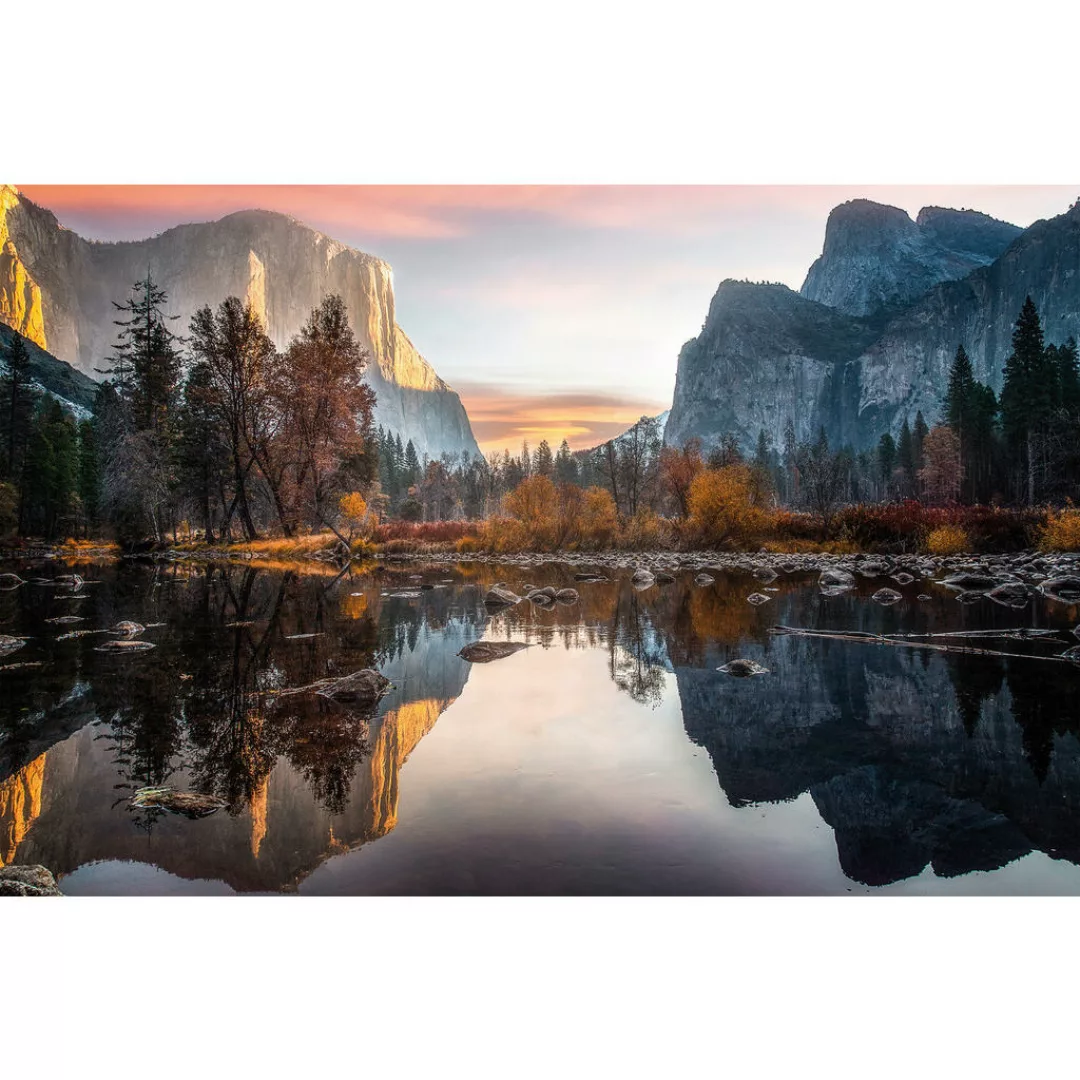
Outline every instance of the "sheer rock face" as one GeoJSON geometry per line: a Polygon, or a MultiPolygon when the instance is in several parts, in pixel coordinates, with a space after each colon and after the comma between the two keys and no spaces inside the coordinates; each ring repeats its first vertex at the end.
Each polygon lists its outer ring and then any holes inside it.
{"type": "Polygon", "coordinates": [[[872,335],[864,322],[808,300],[782,285],[758,285],[727,280],[721,284],[713,299],[702,333],[683,347],[679,357],[673,405],[665,428],[665,443],[677,446],[696,435],[708,450],[726,433],[734,433],[743,447],[752,448],[761,429],[770,434],[775,445],[782,445],[784,428],[790,419],[799,438],[812,438],[821,422],[834,427],[845,396],[843,363],[856,357],[872,335]]]}
{"type": "MultiPolygon", "coordinates": [[[[30,359],[30,376],[36,384],[66,405],[80,418],[89,414],[93,407],[97,391],[97,385],[92,379],[44,350],[28,337],[23,336],[23,344],[30,359]]],[[[22,336],[14,330],[0,322],[0,370],[6,374],[8,355],[16,338],[22,336]]]]}
{"type": "MultiPolygon", "coordinates": [[[[327,293],[342,295],[358,340],[372,353],[367,376],[378,397],[375,420],[416,445],[419,454],[480,453],[458,395],[439,378],[396,324],[391,267],[386,262],[325,236],[284,215],[256,210],[238,212],[214,222],[182,225],[146,240],[118,243],[89,242],[60,226],[54,215],[23,198],[11,187],[0,188],[0,234],[14,245],[25,274],[40,296],[41,346],[89,375],[104,366],[115,338],[113,301],[122,299],[149,268],[169,295],[169,308],[181,333],[196,309],[234,295],[253,303],[276,345],[284,347],[327,293]]],[[[15,319],[0,305],[0,320],[13,326],[15,319]]]]}
{"type": "Polygon", "coordinates": [[[679,360],[674,401],[664,441],[675,446],[696,435],[708,450],[726,433],[735,433],[745,451],[753,452],[759,430],[765,430],[779,447],[789,419],[800,438],[810,437],[823,425],[833,446],[871,447],[886,429],[894,435],[921,410],[928,424],[936,423],[956,346],[963,342],[978,378],[1000,392],[1013,326],[1027,294],[1039,309],[1048,343],[1059,344],[1080,333],[1080,205],[1018,233],[995,258],[991,254],[1015,228],[973,212],[925,208],[914,223],[901,211],[862,202],[834,210],[825,252],[812,269],[801,296],[782,286],[723,282],[714,298],[702,333],[683,348],[679,360]],[[873,278],[856,273],[871,249],[881,253],[873,278]],[[855,225],[838,233],[834,222],[841,210],[855,225]],[[937,261],[920,261],[929,250],[937,261]]]}
{"type": "Polygon", "coordinates": [[[923,208],[915,222],[902,210],[858,198],[834,208],[828,219],[823,252],[811,267],[800,294],[849,315],[868,316],[887,308],[910,303],[939,283],[960,278],[996,259],[1021,232],[1019,228],[974,211],[959,211],[935,207],[923,208]]]}

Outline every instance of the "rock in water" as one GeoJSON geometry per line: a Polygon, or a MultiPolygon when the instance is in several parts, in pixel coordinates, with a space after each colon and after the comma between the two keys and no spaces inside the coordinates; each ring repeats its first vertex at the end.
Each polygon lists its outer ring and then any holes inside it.
{"type": "Polygon", "coordinates": [[[373,669],[362,669],[349,675],[333,680],[329,680],[317,691],[321,696],[343,703],[362,706],[373,706],[387,693],[391,685],[390,681],[379,672],[373,669]]]}
{"type": "Polygon", "coordinates": [[[745,677],[762,675],[768,673],[769,669],[763,667],[751,660],[739,658],[731,661],[717,669],[721,672],[737,677],[745,677]]]}
{"type": "Polygon", "coordinates": [[[605,575],[598,573],[581,572],[574,575],[575,580],[582,582],[602,582],[610,580],[605,575]]]}
{"type": "Polygon", "coordinates": [[[910,584],[915,580],[913,575],[907,572],[901,572],[892,576],[892,578],[897,584],[904,585],[910,584]]]}
{"type": "Polygon", "coordinates": [[[484,598],[484,604],[490,607],[512,606],[520,602],[521,598],[508,589],[500,586],[493,586],[487,593],[484,598]]]}
{"type": "Polygon", "coordinates": [[[824,589],[846,590],[855,587],[855,581],[853,574],[846,570],[838,568],[827,568],[822,570],[819,579],[819,586],[824,589]]]}
{"type": "Polygon", "coordinates": [[[136,791],[130,801],[132,806],[141,809],[159,808],[193,820],[206,817],[228,806],[225,801],[215,796],[181,791],[166,786],[144,788],[136,791]]]}
{"type": "Polygon", "coordinates": [[[1050,598],[1059,602],[1070,604],[1080,603],[1080,577],[1066,575],[1045,580],[1041,583],[1039,587],[1043,594],[1050,598]]]}
{"type": "Polygon", "coordinates": [[[997,586],[985,594],[988,598],[996,603],[1010,608],[1017,609],[1025,607],[1028,602],[1031,591],[1028,586],[1020,582],[1008,582],[997,586]]]}
{"type": "Polygon", "coordinates": [[[747,601],[754,606],[759,606],[770,601],[771,597],[758,592],[754,592],[747,597],[747,601]]]}
{"type": "Polygon", "coordinates": [[[12,573],[2,573],[0,576],[0,591],[8,591],[16,589],[26,582],[16,574],[12,573]]]}
{"type": "Polygon", "coordinates": [[[960,573],[942,579],[941,584],[953,589],[971,592],[987,592],[995,588],[999,583],[997,579],[987,575],[972,573],[960,573]]]}
{"type": "Polygon", "coordinates": [[[98,652],[123,654],[147,651],[155,647],[152,643],[140,640],[122,639],[116,639],[105,642],[94,650],[98,652]]]}
{"type": "Polygon", "coordinates": [[[33,865],[14,865],[0,868],[0,896],[63,896],[58,887],[53,874],[43,866],[34,863],[33,865]]]}
{"type": "Polygon", "coordinates": [[[510,656],[518,651],[528,647],[527,643],[517,642],[503,642],[481,641],[469,644],[462,648],[458,655],[472,663],[484,663],[510,656]]]}
{"type": "Polygon", "coordinates": [[[572,605],[578,602],[579,598],[578,592],[572,588],[565,588],[558,591],[555,597],[558,603],[565,605],[572,605]]]}
{"type": "Polygon", "coordinates": [[[132,638],[144,632],[145,628],[143,625],[133,621],[126,620],[117,623],[112,629],[112,632],[128,638],[132,638]]]}
{"type": "Polygon", "coordinates": [[[654,574],[655,584],[669,584],[673,583],[677,580],[674,575],[666,571],[659,571],[654,574]]]}
{"type": "Polygon", "coordinates": [[[655,582],[655,577],[650,571],[643,569],[637,569],[631,579],[631,583],[635,589],[642,590],[653,586],[655,582]]]}
{"type": "Polygon", "coordinates": [[[700,587],[705,587],[711,585],[715,582],[715,578],[708,574],[704,573],[700,573],[694,577],[694,584],[700,587]]]}
{"type": "Polygon", "coordinates": [[[6,656],[22,648],[26,644],[23,639],[4,634],[0,634],[0,657],[6,656]]]}
{"type": "Polygon", "coordinates": [[[888,606],[896,603],[902,599],[902,595],[898,592],[889,588],[882,588],[873,594],[871,599],[880,604],[888,606]]]}

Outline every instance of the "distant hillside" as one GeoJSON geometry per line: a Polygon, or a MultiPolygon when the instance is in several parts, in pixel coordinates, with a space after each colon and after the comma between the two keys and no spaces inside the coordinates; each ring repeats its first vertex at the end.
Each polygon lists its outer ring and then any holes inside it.
{"type": "Polygon", "coordinates": [[[31,374],[36,384],[68,406],[78,415],[83,416],[92,411],[98,387],[92,379],[63,361],[58,359],[9,327],[0,322],[0,361],[6,374],[7,357],[15,339],[21,337],[31,361],[31,374]]]}

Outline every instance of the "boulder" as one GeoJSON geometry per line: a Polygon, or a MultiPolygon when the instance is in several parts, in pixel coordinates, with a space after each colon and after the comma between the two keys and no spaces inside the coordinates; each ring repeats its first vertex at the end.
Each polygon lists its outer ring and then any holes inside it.
{"type": "Polygon", "coordinates": [[[38,864],[30,865],[14,865],[0,868],[0,896],[62,896],[52,873],[46,868],[38,864]]]}
{"type": "Polygon", "coordinates": [[[316,692],[322,696],[343,703],[365,706],[373,706],[387,693],[391,686],[390,681],[375,669],[361,669],[351,674],[335,679],[326,681],[316,692]]]}
{"type": "Polygon", "coordinates": [[[22,648],[25,644],[25,640],[5,634],[0,634],[0,657],[8,655],[22,648]]]}
{"type": "Polygon", "coordinates": [[[953,589],[980,592],[988,592],[999,584],[999,580],[988,575],[975,573],[959,573],[942,579],[941,584],[953,589]]]}
{"type": "Polygon", "coordinates": [[[520,650],[529,647],[525,642],[509,642],[479,641],[467,645],[461,649],[458,655],[472,663],[485,663],[510,656],[520,650]]]}
{"type": "Polygon", "coordinates": [[[657,571],[654,576],[655,582],[657,584],[669,584],[673,583],[677,580],[674,575],[666,571],[657,571]]]}
{"type": "Polygon", "coordinates": [[[113,628],[111,632],[130,638],[134,637],[144,632],[145,628],[143,625],[133,621],[126,620],[117,623],[113,628]]]}
{"type": "Polygon", "coordinates": [[[150,787],[137,790],[131,798],[131,805],[140,809],[152,809],[156,808],[194,820],[206,817],[227,806],[225,801],[215,796],[190,792],[182,792],[170,787],[150,787]]]}
{"type": "Polygon", "coordinates": [[[769,670],[751,660],[738,658],[717,669],[721,672],[736,677],[746,677],[766,674],[769,670]]]}
{"type": "Polygon", "coordinates": [[[556,595],[556,599],[558,603],[566,605],[572,605],[578,602],[579,598],[578,592],[572,588],[565,588],[558,591],[556,595]]]}
{"type": "Polygon", "coordinates": [[[896,603],[902,599],[902,595],[895,590],[888,588],[882,588],[873,594],[871,599],[880,604],[888,606],[896,603]]]}
{"type": "Polygon", "coordinates": [[[97,647],[94,651],[108,653],[131,653],[147,651],[155,647],[152,643],[141,640],[125,639],[117,639],[108,641],[97,647]]]}
{"type": "Polygon", "coordinates": [[[12,573],[0,573],[0,591],[8,591],[16,589],[26,582],[16,574],[12,573]]]}
{"type": "Polygon", "coordinates": [[[485,606],[494,607],[513,606],[520,602],[521,598],[507,588],[497,585],[490,588],[484,598],[485,606]]]}
{"type": "Polygon", "coordinates": [[[747,601],[754,606],[759,606],[770,601],[771,597],[758,592],[754,592],[747,597],[747,601]]]}
{"type": "Polygon", "coordinates": [[[631,579],[631,583],[636,589],[641,590],[651,587],[655,582],[655,577],[651,572],[645,569],[637,569],[631,579]]]}
{"type": "Polygon", "coordinates": [[[711,585],[715,582],[715,578],[708,574],[704,573],[700,573],[694,577],[694,584],[698,586],[703,587],[711,585]]]}
{"type": "Polygon", "coordinates": [[[1007,582],[995,587],[985,594],[989,599],[1000,605],[1016,609],[1023,608],[1028,602],[1031,590],[1027,585],[1021,582],[1007,582]]]}
{"type": "Polygon", "coordinates": [[[1073,604],[1080,603],[1080,577],[1066,575],[1062,576],[1049,578],[1041,582],[1039,587],[1042,593],[1051,599],[1062,603],[1073,604]]]}
{"type": "Polygon", "coordinates": [[[846,570],[838,568],[826,568],[820,572],[818,583],[820,587],[825,588],[843,590],[855,587],[855,580],[853,574],[846,570]]]}

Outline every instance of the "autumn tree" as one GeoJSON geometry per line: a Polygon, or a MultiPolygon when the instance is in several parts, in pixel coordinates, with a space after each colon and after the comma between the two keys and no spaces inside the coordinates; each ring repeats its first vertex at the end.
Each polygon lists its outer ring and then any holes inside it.
{"type": "Polygon", "coordinates": [[[279,425],[265,453],[283,531],[290,536],[300,518],[333,531],[346,542],[333,523],[340,494],[375,479],[374,432],[371,424],[376,395],[362,380],[369,357],[355,339],[342,298],[331,294],[318,306],[283,355],[273,363],[269,390],[279,425]],[[293,504],[286,510],[285,497],[293,504]]]}
{"type": "Polygon", "coordinates": [[[963,472],[960,438],[949,426],[939,426],[932,429],[926,437],[923,449],[924,463],[920,476],[928,502],[939,505],[954,502],[958,499],[963,472]]]}
{"type": "Polygon", "coordinates": [[[234,514],[238,516],[245,538],[254,539],[258,533],[253,516],[251,487],[257,462],[275,495],[279,518],[285,514],[281,498],[281,477],[270,449],[281,430],[281,420],[270,393],[270,381],[278,356],[252,304],[243,304],[237,297],[227,297],[214,312],[208,305],[197,311],[190,322],[190,346],[195,362],[192,371],[199,390],[186,404],[201,415],[189,421],[199,428],[211,423],[223,445],[232,490],[229,503],[224,509],[223,531],[227,534],[234,514]]]}
{"type": "Polygon", "coordinates": [[[678,516],[685,519],[689,513],[688,499],[690,487],[694,479],[704,468],[700,440],[692,437],[681,448],[665,447],[660,452],[659,467],[662,487],[671,500],[678,516]]]}

